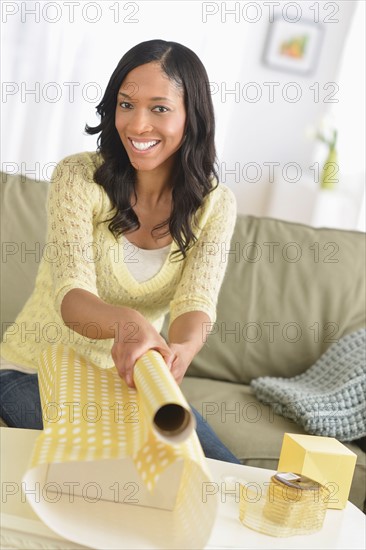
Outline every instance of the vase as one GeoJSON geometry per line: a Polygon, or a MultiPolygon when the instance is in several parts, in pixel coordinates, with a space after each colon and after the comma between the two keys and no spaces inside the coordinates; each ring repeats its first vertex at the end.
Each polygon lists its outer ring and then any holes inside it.
{"type": "Polygon", "coordinates": [[[339,180],[339,175],[338,156],[337,152],[335,148],[330,148],[328,156],[324,164],[321,177],[320,186],[322,189],[326,189],[330,190],[335,188],[339,180]]]}

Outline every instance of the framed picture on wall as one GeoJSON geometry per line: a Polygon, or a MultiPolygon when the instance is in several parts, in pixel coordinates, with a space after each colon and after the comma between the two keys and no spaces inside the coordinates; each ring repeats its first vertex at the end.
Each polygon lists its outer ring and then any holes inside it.
{"type": "Polygon", "coordinates": [[[304,21],[292,23],[279,18],[270,23],[263,54],[263,63],[273,69],[307,75],[313,73],[320,55],[323,30],[322,25],[309,21],[304,21]]]}

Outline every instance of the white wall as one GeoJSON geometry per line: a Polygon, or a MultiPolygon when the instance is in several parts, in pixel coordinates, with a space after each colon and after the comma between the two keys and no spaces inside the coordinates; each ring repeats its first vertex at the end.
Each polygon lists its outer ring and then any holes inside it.
{"type": "MultiPolygon", "coordinates": [[[[324,102],[326,94],[323,87],[337,79],[337,69],[356,1],[318,2],[303,0],[299,2],[202,2],[196,1],[74,2],[74,16],[68,2],[2,2],[2,169],[6,171],[21,171],[35,177],[49,178],[53,164],[64,156],[78,151],[95,149],[96,137],[83,135],[85,123],[93,124],[96,120],[94,110],[113,70],[125,51],[138,42],[158,37],[181,42],[196,51],[206,66],[211,84],[217,120],[217,145],[222,176],[237,194],[241,210],[259,212],[255,201],[264,202],[267,194],[266,183],[269,168],[262,163],[279,162],[281,170],[286,163],[297,162],[306,171],[313,161],[314,142],[305,136],[307,127],[318,122],[319,117],[330,105],[324,102]],[[324,32],[315,73],[306,76],[278,71],[263,65],[262,56],[269,25],[270,12],[292,19],[301,11],[302,15],[299,24],[305,20],[314,20],[315,14],[309,7],[318,4],[319,18],[324,32]],[[230,170],[239,162],[241,172],[247,163],[257,163],[263,171],[264,185],[249,183],[252,193],[244,192],[243,175],[239,183],[234,175],[225,174],[225,164],[230,170]],[[293,82],[301,91],[302,97],[297,103],[284,99],[283,94],[287,84],[293,82]],[[245,96],[245,84],[255,82],[263,97],[257,102],[249,102],[253,88],[245,96]],[[268,82],[277,84],[273,102],[269,101],[268,82]],[[319,82],[320,97],[318,102],[309,87],[319,82]],[[239,92],[239,98],[224,91],[236,88],[239,92]],[[334,22],[323,22],[327,18],[334,22]]],[[[250,169],[248,175],[251,180],[255,175],[250,169]]]]}

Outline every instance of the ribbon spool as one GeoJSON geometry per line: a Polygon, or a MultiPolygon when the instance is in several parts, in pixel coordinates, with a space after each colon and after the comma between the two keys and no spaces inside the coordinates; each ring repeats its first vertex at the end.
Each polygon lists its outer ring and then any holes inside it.
{"type": "Polygon", "coordinates": [[[241,490],[240,511],[240,519],[244,525],[267,535],[282,537],[304,534],[310,534],[321,529],[327,508],[327,503],[329,496],[329,490],[313,480],[301,475],[290,473],[278,473],[271,478],[267,493],[256,502],[246,501],[242,496],[246,493],[241,490]]]}
{"type": "Polygon", "coordinates": [[[329,490],[316,482],[306,477],[295,474],[279,473],[272,477],[263,512],[264,517],[288,529],[303,530],[307,532],[313,532],[318,530],[322,527],[327,507],[327,498],[329,495],[329,490]]]}

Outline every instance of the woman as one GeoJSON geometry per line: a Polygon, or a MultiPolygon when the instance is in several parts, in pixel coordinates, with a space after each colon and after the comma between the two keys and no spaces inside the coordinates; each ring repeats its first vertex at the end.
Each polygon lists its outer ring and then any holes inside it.
{"type": "MultiPolygon", "coordinates": [[[[4,335],[1,401],[3,417],[10,426],[42,427],[36,370],[40,353],[44,347],[57,340],[73,347],[102,368],[116,366],[121,377],[132,387],[134,364],[139,357],[152,347],[161,353],[176,380],[180,383],[191,361],[203,345],[203,328],[214,321],[217,297],[224,274],[225,263],[221,261],[220,245],[229,245],[236,216],[236,206],[232,191],[218,184],[215,168],[214,116],[206,72],[199,58],[189,49],[174,42],[153,40],[137,45],[124,55],[112,75],[103,98],[97,110],[102,122],[96,127],[85,127],[89,134],[100,133],[97,152],[72,155],[60,162],[53,174],[48,199],[48,244],[55,256],[42,259],[33,293],[15,322],[26,329],[27,338],[11,330],[4,335]],[[159,334],[165,314],[170,310],[168,342],[159,334]],[[31,337],[29,329],[36,319],[41,325],[40,338],[31,337]],[[28,403],[28,409],[37,403],[34,416],[22,413],[19,403],[28,403]]],[[[195,411],[201,443],[207,456],[230,461],[236,461],[195,411]]]]}

